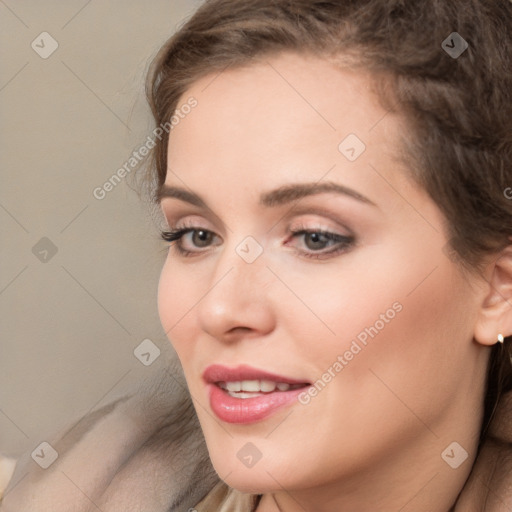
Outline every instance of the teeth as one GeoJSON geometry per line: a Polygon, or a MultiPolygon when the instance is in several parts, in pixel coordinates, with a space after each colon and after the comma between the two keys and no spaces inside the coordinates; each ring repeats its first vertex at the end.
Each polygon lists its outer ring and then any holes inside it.
{"type": "Polygon", "coordinates": [[[277,388],[275,387],[279,385],[272,381],[261,380],[263,381],[260,381],[260,388],[262,392],[272,392],[277,388]]]}
{"type": "Polygon", "coordinates": [[[261,383],[257,380],[247,380],[241,382],[241,391],[252,392],[257,392],[261,391],[260,384],[261,383]]]}
{"type": "Polygon", "coordinates": [[[240,392],[238,393],[233,393],[229,392],[228,394],[233,397],[244,399],[250,398],[254,398],[256,396],[260,396],[259,394],[249,393],[240,392]]]}
{"type": "Polygon", "coordinates": [[[226,390],[231,394],[236,394],[237,397],[244,398],[254,396],[250,395],[245,396],[246,393],[269,393],[275,391],[276,387],[280,391],[286,391],[303,386],[300,384],[291,385],[287,383],[278,383],[267,380],[245,380],[243,381],[221,382],[217,383],[222,389],[226,390]]]}
{"type": "Polygon", "coordinates": [[[226,384],[226,388],[228,391],[235,392],[240,392],[241,390],[241,382],[227,382],[226,384]]]}

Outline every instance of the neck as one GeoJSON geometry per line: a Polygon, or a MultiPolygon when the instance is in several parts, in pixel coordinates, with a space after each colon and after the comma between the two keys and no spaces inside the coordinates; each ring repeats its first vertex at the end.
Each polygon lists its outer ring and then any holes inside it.
{"type": "Polygon", "coordinates": [[[456,500],[469,474],[475,457],[478,444],[478,429],[462,436],[460,431],[457,436],[452,433],[441,438],[436,436],[430,431],[426,431],[421,443],[416,439],[411,440],[407,449],[403,449],[391,456],[387,453],[372,461],[372,466],[361,470],[357,473],[320,486],[310,488],[290,489],[264,494],[257,508],[257,512],[330,512],[334,510],[341,512],[372,512],[376,510],[386,512],[453,512],[456,500]],[[440,456],[454,439],[458,439],[459,444],[465,448],[470,456],[456,469],[451,468],[440,456]]]}

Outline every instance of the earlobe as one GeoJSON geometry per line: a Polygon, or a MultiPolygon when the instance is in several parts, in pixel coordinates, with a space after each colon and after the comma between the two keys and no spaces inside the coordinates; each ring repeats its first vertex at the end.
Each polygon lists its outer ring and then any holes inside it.
{"type": "Polygon", "coordinates": [[[503,343],[505,338],[512,335],[512,245],[509,245],[499,253],[490,265],[492,266],[489,281],[488,292],[482,303],[479,315],[475,329],[474,337],[481,345],[491,346],[497,343],[503,343]]]}

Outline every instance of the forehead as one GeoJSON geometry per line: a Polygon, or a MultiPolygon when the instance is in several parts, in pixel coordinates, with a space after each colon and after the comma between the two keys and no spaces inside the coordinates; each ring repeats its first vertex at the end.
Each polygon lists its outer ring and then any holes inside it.
{"type": "MultiPolygon", "coordinates": [[[[339,131],[345,127],[343,121],[347,121],[354,130],[365,131],[375,124],[385,112],[371,92],[371,79],[370,74],[338,67],[332,62],[312,56],[286,53],[256,61],[252,64],[209,74],[196,81],[182,97],[180,103],[184,103],[189,95],[198,99],[198,106],[194,111],[195,115],[199,110],[204,116],[215,115],[217,120],[211,128],[217,129],[221,123],[224,133],[231,128],[235,133],[240,123],[251,124],[253,133],[263,136],[268,133],[269,124],[286,124],[291,137],[295,132],[288,123],[294,119],[303,121],[297,128],[303,127],[305,122],[314,130],[326,133],[339,131]],[[229,121],[237,121],[236,125],[225,125],[229,121]]],[[[199,127],[190,115],[191,120],[180,124],[192,126],[196,132],[199,127]]]]}
{"type": "Polygon", "coordinates": [[[176,176],[186,177],[186,184],[195,187],[205,180],[216,183],[246,185],[250,187],[267,188],[280,185],[284,180],[304,181],[319,180],[334,168],[337,176],[342,176],[348,186],[355,180],[361,185],[367,182],[370,174],[368,164],[393,160],[397,142],[400,122],[396,117],[387,114],[372,91],[372,78],[367,74],[337,67],[331,62],[316,57],[291,54],[282,54],[242,67],[208,75],[195,82],[180,100],[178,107],[194,96],[198,105],[174,127],[169,138],[168,164],[170,171],[165,182],[177,185],[176,176]],[[355,149],[362,154],[352,161],[339,148],[344,139],[359,145],[355,149]]]}

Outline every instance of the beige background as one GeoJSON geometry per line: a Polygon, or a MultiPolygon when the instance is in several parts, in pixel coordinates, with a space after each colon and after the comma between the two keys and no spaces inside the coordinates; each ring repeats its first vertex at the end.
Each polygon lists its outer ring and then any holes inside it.
{"type": "Polygon", "coordinates": [[[146,209],[125,180],[100,201],[91,193],[117,171],[150,134],[152,126],[143,91],[143,78],[151,56],[198,4],[198,0],[116,0],[68,1],[0,0],[1,73],[0,78],[0,152],[1,156],[0,219],[1,245],[0,294],[0,452],[13,456],[36,447],[47,435],[78,416],[113,399],[131,385],[158,369],[172,354],[158,318],[156,303],[157,282],[165,248],[146,209]],[[162,350],[161,356],[147,367],[134,356],[133,350],[147,337],[162,350]],[[58,49],[45,60],[30,46],[34,39],[41,52],[50,48],[51,41],[37,36],[46,31],[58,42],[58,49]],[[46,236],[57,249],[55,256],[48,252],[48,242],[38,242],[46,236]]]}

